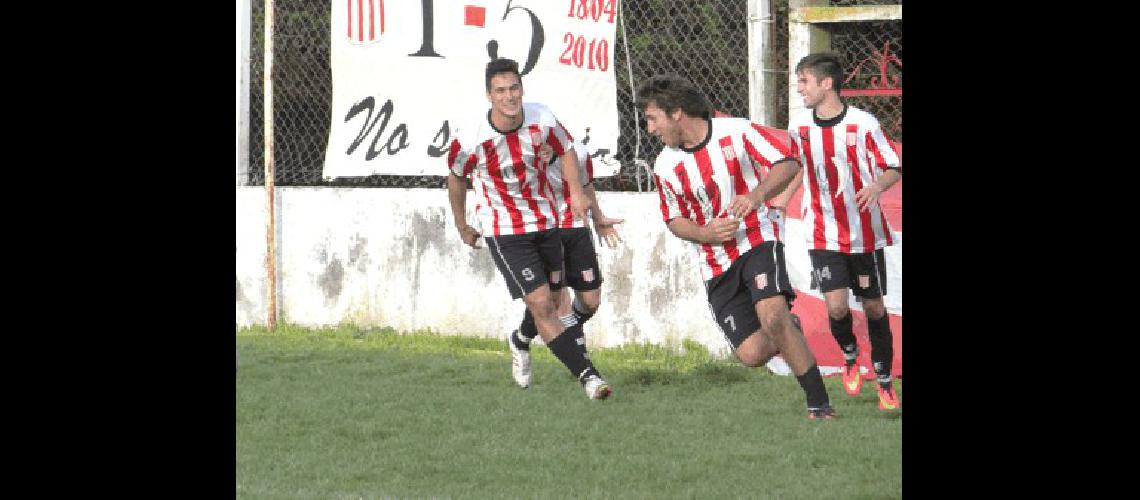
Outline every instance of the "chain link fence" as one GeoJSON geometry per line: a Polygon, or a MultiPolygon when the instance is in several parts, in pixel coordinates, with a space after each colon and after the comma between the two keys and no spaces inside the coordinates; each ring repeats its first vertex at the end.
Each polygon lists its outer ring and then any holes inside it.
{"type": "MultiPolygon", "coordinates": [[[[651,162],[663,146],[645,132],[644,123],[634,111],[632,90],[656,73],[672,73],[688,78],[705,91],[716,109],[733,116],[748,117],[747,0],[628,0],[623,2],[616,42],[614,68],[616,77],[620,132],[616,157],[623,165],[615,176],[596,180],[595,188],[610,191],[635,191],[648,185],[645,171],[638,172],[634,160],[638,158],[651,162]]],[[[446,187],[445,176],[403,176],[383,175],[323,180],[322,169],[331,120],[332,82],[330,62],[331,0],[275,0],[274,49],[274,131],[276,182],[278,186],[446,187]]],[[[264,2],[252,1],[249,185],[264,185],[263,103],[264,2]]],[[[866,22],[833,26],[833,47],[843,55],[850,70],[853,61],[863,61],[868,50],[886,37],[901,58],[901,22],[882,23],[882,33],[868,29],[866,22]]],[[[779,86],[774,92],[776,113],[770,127],[787,127],[788,0],[771,1],[773,62],[779,86]]],[[[856,98],[849,101],[877,115],[885,126],[892,138],[901,138],[901,97],[894,101],[877,98],[856,98]]],[[[899,2],[833,0],[834,5],[894,4],[899,2]]],[[[855,80],[848,87],[864,86],[864,80],[855,80]]]]}
{"type": "Polygon", "coordinates": [[[890,21],[824,24],[830,33],[832,50],[840,54],[848,75],[843,85],[843,89],[870,89],[892,87],[900,90],[899,95],[847,96],[843,99],[849,104],[869,112],[879,120],[885,134],[891,139],[902,141],[902,81],[901,62],[903,58],[902,49],[902,21],[890,21]]]}
{"type": "MultiPolygon", "coordinates": [[[[902,20],[888,21],[824,24],[823,28],[829,30],[832,50],[840,55],[848,75],[843,89],[866,89],[890,87],[900,89],[899,95],[853,96],[844,97],[845,102],[871,113],[879,120],[884,132],[888,138],[898,141],[902,141],[902,20]]],[[[901,5],[903,0],[829,0],[832,6],[901,5]]]]}

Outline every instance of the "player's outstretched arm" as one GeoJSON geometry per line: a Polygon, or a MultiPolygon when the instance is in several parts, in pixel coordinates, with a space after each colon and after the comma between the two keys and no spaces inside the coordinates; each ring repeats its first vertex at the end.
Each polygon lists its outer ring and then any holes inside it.
{"type": "Polygon", "coordinates": [[[466,181],[453,173],[449,173],[447,181],[449,201],[454,221],[460,236],[464,243],[474,248],[480,248],[478,244],[480,233],[467,224],[465,211],[466,207],[466,181]]]}

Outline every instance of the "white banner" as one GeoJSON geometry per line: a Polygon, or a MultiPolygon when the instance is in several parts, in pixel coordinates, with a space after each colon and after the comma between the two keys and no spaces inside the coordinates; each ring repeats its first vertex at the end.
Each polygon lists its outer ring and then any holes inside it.
{"type": "Polygon", "coordinates": [[[382,174],[409,175],[448,175],[444,157],[450,138],[449,128],[485,118],[489,105],[486,97],[484,68],[493,56],[515,59],[523,75],[524,101],[545,103],[576,139],[588,139],[587,148],[595,158],[595,177],[613,175],[620,165],[613,157],[619,135],[614,60],[618,0],[332,0],[332,61],[333,92],[330,133],[323,173],[325,178],[382,174]]]}

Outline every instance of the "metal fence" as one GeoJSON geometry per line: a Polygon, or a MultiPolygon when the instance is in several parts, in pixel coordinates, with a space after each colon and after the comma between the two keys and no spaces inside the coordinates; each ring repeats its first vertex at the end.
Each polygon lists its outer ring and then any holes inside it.
{"type": "MultiPolygon", "coordinates": [[[[636,171],[634,156],[652,162],[662,147],[635,118],[629,68],[634,88],[656,73],[673,73],[688,78],[705,91],[716,109],[733,116],[748,117],[747,0],[625,0],[614,51],[620,131],[616,157],[623,165],[616,176],[596,180],[597,190],[629,191],[647,187],[645,175],[636,171]]],[[[330,57],[331,0],[275,0],[274,47],[274,130],[276,185],[292,186],[446,187],[445,177],[380,175],[327,181],[322,178],[322,166],[329,133],[332,92],[330,57]]],[[[262,72],[263,62],[264,2],[252,1],[250,94],[249,185],[264,185],[262,72]]],[[[901,57],[901,21],[874,26],[883,33],[866,34],[868,24],[834,25],[833,46],[848,61],[861,61],[872,47],[882,47],[881,40],[888,39],[901,57]]],[[[771,1],[773,20],[772,41],[774,68],[788,68],[788,0],[771,1]]],[[[897,99],[859,98],[848,101],[877,115],[892,138],[901,138],[901,97],[897,99]]],[[[773,93],[776,112],[771,127],[787,127],[787,72],[780,72],[779,86],[773,93]]],[[[834,5],[902,3],[847,0],[833,0],[834,5]]],[[[866,82],[858,78],[847,86],[861,86],[866,82]]]]}
{"type": "MultiPolygon", "coordinates": [[[[824,28],[829,32],[831,49],[841,56],[847,76],[842,88],[853,90],[878,90],[874,95],[846,95],[844,101],[876,116],[887,138],[902,141],[902,20],[891,21],[863,22],[824,24],[824,28]]],[[[832,6],[902,5],[902,0],[829,0],[832,6]]]]}
{"type": "Polygon", "coordinates": [[[825,24],[830,34],[832,49],[840,54],[848,74],[843,89],[878,91],[876,95],[856,95],[843,97],[847,103],[869,112],[878,118],[885,134],[892,139],[902,141],[902,71],[902,21],[869,22],[825,24]]]}

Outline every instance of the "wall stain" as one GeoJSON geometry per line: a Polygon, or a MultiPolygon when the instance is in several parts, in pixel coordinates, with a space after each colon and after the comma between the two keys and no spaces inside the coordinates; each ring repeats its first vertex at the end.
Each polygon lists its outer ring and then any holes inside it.
{"type": "MultiPolygon", "coordinates": [[[[445,248],[447,239],[445,216],[443,209],[437,208],[431,208],[421,211],[412,212],[411,223],[411,230],[410,234],[418,241],[422,241],[423,245],[417,245],[420,249],[430,245],[434,245],[438,248],[445,248]]],[[[458,238],[457,233],[454,237],[458,238]]]]}
{"type": "MultiPolygon", "coordinates": [[[[623,318],[616,322],[626,338],[631,334],[631,324],[625,315],[629,308],[630,296],[633,290],[631,277],[633,271],[633,252],[623,247],[619,250],[620,254],[613,261],[613,265],[607,274],[609,297],[614,311],[618,318],[623,318]]],[[[636,336],[636,327],[632,333],[636,336]]]]}
{"type": "Polygon", "coordinates": [[[318,281],[324,293],[327,302],[333,303],[338,299],[343,287],[344,275],[344,270],[340,260],[334,258],[327,264],[324,272],[318,277],[318,281]]]}
{"type": "Polygon", "coordinates": [[[349,249],[348,262],[348,266],[355,266],[357,270],[362,273],[366,272],[368,260],[368,255],[366,251],[367,239],[359,235],[354,235],[352,239],[354,245],[349,249]]]}
{"type": "MultiPolygon", "coordinates": [[[[650,310],[654,312],[672,310],[670,306],[674,299],[674,295],[670,293],[669,280],[651,279],[650,283],[649,300],[650,310]]],[[[650,253],[649,271],[655,276],[672,276],[674,270],[672,266],[668,266],[662,257],[665,246],[665,233],[660,233],[657,238],[654,248],[650,253]]]]}
{"type": "Polygon", "coordinates": [[[244,295],[241,283],[240,278],[236,278],[236,294],[237,302],[242,302],[247,300],[244,295]]]}

